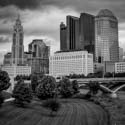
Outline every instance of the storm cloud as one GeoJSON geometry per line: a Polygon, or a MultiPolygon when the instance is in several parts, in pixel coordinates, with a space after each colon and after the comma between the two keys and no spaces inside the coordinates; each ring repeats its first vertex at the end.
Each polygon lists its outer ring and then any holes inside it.
{"type": "MultiPolygon", "coordinates": [[[[125,9],[125,1],[123,0],[0,0],[0,35],[5,35],[8,39],[8,36],[10,36],[9,40],[0,38],[0,41],[8,41],[8,47],[10,46],[9,41],[13,42],[12,41],[13,26],[17,17],[18,14],[20,14],[21,19],[23,27],[24,27],[24,45],[26,46],[35,38],[40,38],[38,39],[46,38],[50,39],[52,47],[54,51],[58,49],[59,49],[59,42],[60,44],[59,35],[59,28],[60,22],[64,22],[66,21],[66,17],[67,15],[71,15],[79,17],[81,12],[84,12],[92,14],[96,16],[100,9],[104,9],[105,8],[111,10],[118,19],[119,21],[120,45],[122,45],[125,49],[125,42],[124,44],[125,38],[125,34],[124,36],[125,28],[125,13],[124,15],[125,9]]],[[[2,44],[5,42],[0,42],[2,44]]],[[[6,45],[5,48],[6,50],[6,45]]]]}

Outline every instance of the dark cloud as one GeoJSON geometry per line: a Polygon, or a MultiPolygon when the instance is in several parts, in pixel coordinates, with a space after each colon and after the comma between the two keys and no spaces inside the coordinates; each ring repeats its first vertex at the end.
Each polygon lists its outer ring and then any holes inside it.
{"type": "MultiPolygon", "coordinates": [[[[72,8],[79,12],[89,12],[96,15],[101,8],[106,8],[112,10],[118,18],[122,19],[121,20],[125,18],[125,13],[124,15],[125,9],[125,1],[123,0],[0,0],[0,6],[2,7],[11,6],[9,5],[13,6],[13,5],[23,10],[24,9],[38,9],[40,8],[45,9],[45,7],[54,6],[61,8],[72,8]]],[[[12,16],[13,13],[10,11],[8,11],[8,16],[12,16]]],[[[4,14],[3,16],[1,12],[0,14],[0,17],[4,16],[4,14]]]]}
{"type": "Polygon", "coordinates": [[[41,0],[0,0],[0,6],[3,7],[11,5],[14,5],[22,9],[31,8],[35,8],[39,5],[39,1],[41,0]]]}

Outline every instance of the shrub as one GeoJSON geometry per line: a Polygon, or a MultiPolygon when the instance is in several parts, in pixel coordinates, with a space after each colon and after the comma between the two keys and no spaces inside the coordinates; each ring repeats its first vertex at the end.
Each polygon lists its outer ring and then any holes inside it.
{"type": "Polygon", "coordinates": [[[38,98],[42,100],[42,99],[45,100],[43,99],[53,98],[55,94],[55,86],[56,88],[55,83],[56,83],[55,78],[54,78],[50,76],[44,76],[42,80],[40,82],[36,90],[38,98]]]}
{"type": "Polygon", "coordinates": [[[72,89],[72,85],[69,79],[64,77],[61,81],[60,79],[59,87],[60,93],[62,96],[62,97],[67,98],[72,96],[74,92],[73,87],[72,89]]]}
{"type": "Polygon", "coordinates": [[[100,87],[98,82],[94,82],[90,81],[88,85],[89,89],[91,94],[93,95],[97,94],[100,87]]]}
{"type": "Polygon", "coordinates": [[[22,79],[21,81],[17,81],[19,82],[15,85],[12,96],[13,97],[15,98],[15,104],[17,104],[18,106],[25,107],[23,106],[27,103],[30,103],[32,99],[32,94],[31,89],[27,84],[26,85],[22,79]]]}
{"type": "Polygon", "coordinates": [[[50,114],[53,115],[53,112],[56,112],[60,109],[61,105],[57,100],[53,99],[48,99],[50,100],[46,100],[42,105],[44,107],[51,110],[50,114]]]}
{"type": "Polygon", "coordinates": [[[74,95],[75,94],[79,92],[79,88],[77,80],[73,80],[72,83],[72,87],[74,91],[74,95]]]}
{"type": "Polygon", "coordinates": [[[10,79],[8,73],[5,71],[0,71],[0,106],[2,106],[2,104],[4,101],[4,99],[2,93],[3,90],[7,90],[10,86],[11,84],[10,83],[10,79]]]}
{"type": "Polygon", "coordinates": [[[3,101],[4,103],[4,96],[3,98],[2,94],[0,94],[0,106],[1,108],[3,101]]]}

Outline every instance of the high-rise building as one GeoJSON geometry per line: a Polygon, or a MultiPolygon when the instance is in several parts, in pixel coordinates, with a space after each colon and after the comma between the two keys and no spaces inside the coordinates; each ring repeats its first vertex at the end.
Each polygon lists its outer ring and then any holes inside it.
{"type": "Polygon", "coordinates": [[[88,51],[90,53],[94,54],[95,37],[95,16],[85,13],[81,13],[80,18],[80,29],[79,27],[80,31],[79,46],[80,49],[88,51]]]}
{"type": "Polygon", "coordinates": [[[72,16],[67,16],[67,49],[70,50],[76,50],[79,46],[79,18],[72,16]]]}
{"type": "Polygon", "coordinates": [[[119,62],[122,62],[123,61],[123,57],[124,53],[123,48],[119,47],[119,62]]]}
{"type": "Polygon", "coordinates": [[[33,42],[29,44],[29,52],[33,53],[32,54],[31,62],[32,72],[33,73],[42,73],[47,74],[49,71],[49,59],[50,51],[50,47],[45,44],[43,40],[38,39],[34,39],[36,40],[33,40],[33,42]]]}
{"type": "Polygon", "coordinates": [[[94,54],[95,46],[94,48],[95,42],[95,25],[94,20],[95,22],[94,18],[96,18],[92,15],[85,13],[81,13],[80,18],[72,16],[67,16],[66,21],[66,25],[63,23],[60,24],[60,49],[61,51],[72,50],[85,50],[93,54],[94,54]]]}
{"type": "Polygon", "coordinates": [[[68,46],[67,43],[67,29],[66,25],[62,22],[61,21],[60,28],[60,50],[67,50],[68,49],[67,46],[68,46]]]}
{"type": "Polygon", "coordinates": [[[95,61],[98,62],[102,63],[106,61],[110,61],[115,62],[119,61],[119,52],[118,35],[118,21],[114,14],[109,10],[107,9],[102,9],[98,14],[95,19],[95,57],[96,55],[95,61]]]}
{"type": "Polygon", "coordinates": [[[23,61],[24,57],[24,52],[23,37],[24,37],[23,34],[24,36],[23,27],[21,24],[20,16],[19,15],[14,26],[13,32],[13,36],[12,51],[12,64],[19,65],[23,65],[24,63],[24,59],[23,61]]]}

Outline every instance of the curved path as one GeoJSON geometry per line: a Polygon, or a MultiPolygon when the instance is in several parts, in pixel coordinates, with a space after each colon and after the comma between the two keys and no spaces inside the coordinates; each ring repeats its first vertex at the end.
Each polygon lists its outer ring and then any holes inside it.
{"type": "Polygon", "coordinates": [[[66,99],[68,100],[63,99],[65,100],[60,100],[60,101],[62,105],[61,109],[60,109],[55,117],[50,117],[50,111],[46,110],[47,109],[42,108],[40,102],[33,102],[29,108],[24,109],[13,106],[12,104],[8,105],[4,105],[0,110],[0,125],[108,125],[108,120],[106,112],[99,106],[90,102],[84,100],[76,99],[66,99]]]}

